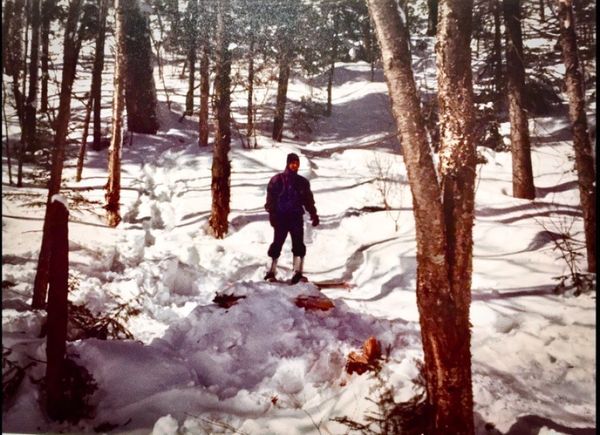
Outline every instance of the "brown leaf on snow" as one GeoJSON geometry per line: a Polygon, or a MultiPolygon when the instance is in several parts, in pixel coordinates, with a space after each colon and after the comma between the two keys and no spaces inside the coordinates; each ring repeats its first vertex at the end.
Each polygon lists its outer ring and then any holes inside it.
{"type": "Polygon", "coordinates": [[[348,355],[348,360],[346,364],[346,371],[350,374],[355,372],[360,375],[369,370],[374,369],[377,360],[381,358],[381,346],[375,337],[371,336],[364,342],[362,352],[361,354],[353,351],[348,355]]]}
{"type": "Polygon", "coordinates": [[[304,308],[308,310],[319,310],[326,311],[334,307],[334,305],[332,301],[324,296],[305,296],[301,295],[296,298],[295,303],[298,307],[304,308]]]}

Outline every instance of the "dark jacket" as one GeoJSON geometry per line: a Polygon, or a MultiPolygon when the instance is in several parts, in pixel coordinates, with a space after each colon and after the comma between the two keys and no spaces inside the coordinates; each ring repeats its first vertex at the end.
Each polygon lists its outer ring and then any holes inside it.
{"type": "Polygon", "coordinates": [[[313,195],[311,191],[309,181],[288,168],[285,171],[274,176],[270,179],[267,189],[267,197],[265,207],[271,218],[280,219],[282,218],[287,219],[302,216],[306,210],[313,220],[317,215],[313,195]]]}

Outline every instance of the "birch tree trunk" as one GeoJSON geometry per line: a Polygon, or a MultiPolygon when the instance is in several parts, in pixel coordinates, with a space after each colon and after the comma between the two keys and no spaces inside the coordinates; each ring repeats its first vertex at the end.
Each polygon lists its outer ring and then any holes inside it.
{"type": "Polygon", "coordinates": [[[52,197],[59,192],[60,188],[64,161],[66,138],[69,124],[72,89],[81,42],[78,36],[77,28],[81,7],[82,0],[70,0],[67,21],[65,26],[63,70],[61,85],[59,109],[56,121],[56,132],[52,156],[52,164],[48,192],[48,196],[43,229],[42,239],[34,285],[32,307],[36,309],[45,309],[48,284],[50,252],[51,221],[49,212],[52,197]]]}
{"type": "Polygon", "coordinates": [[[471,258],[475,161],[471,133],[473,118],[469,41],[471,16],[472,3],[463,0],[441,1],[437,33],[438,82],[440,86],[440,115],[442,136],[441,179],[439,183],[428,142],[424,119],[420,109],[420,102],[411,67],[408,33],[400,17],[395,0],[368,0],[369,6],[382,52],[384,71],[392,103],[392,110],[398,129],[412,194],[416,227],[417,253],[417,297],[425,362],[425,371],[428,402],[433,408],[435,433],[454,434],[472,434],[474,430],[472,402],[469,310],[470,296],[471,258]]]}
{"type": "Polygon", "coordinates": [[[102,134],[101,127],[102,87],[102,73],[104,65],[104,52],[106,32],[106,21],[109,7],[108,0],[100,0],[100,6],[98,26],[98,32],[95,43],[95,53],[92,76],[91,95],[93,102],[93,137],[92,148],[98,152],[101,148],[101,144],[102,134]]]}
{"type": "Polygon", "coordinates": [[[223,238],[228,232],[228,216],[230,209],[230,180],[231,168],[228,156],[231,139],[230,118],[231,54],[228,47],[230,39],[230,5],[229,0],[219,0],[217,18],[217,45],[216,82],[215,86],[217,113],[216,114],[217,126],[213,150],[212,179],[211,189],[212,193],[212,208],[209,223],[214,232],[216,238],[223,238]]]}
{"type": "Polygon", "coordinates": [[[571,121],[575,154],[575,164],[578,176],[581,206],[583,212],[588,271],[592,273],[596,273],[596,192],[594,158],[588,130],[585,102],[583,75],[579,61],[575,23],[573,12],[572,0],[558,0],[558,13],[560,24],[560,39],[566,71],[565,76],[565,81],[569,103],[569,113],[571,121]]]}
{"type": "Polygon", "coordinates": [[[116,22],[115,34],[117,51],[115,60],[114,83],[112,118],[112,130],[109,151],[107,192],[105,193],[107,216],[107,224],[112,227],[116,227],[121,220],[119,212],[121,167],[121,157],[123,122],[123,115],[125,103],[124,93],[125,83],[125,76],[127,72],[128,61],[125,55],[126,36],[124,32],[126,18],[123,3],[129,0],[115,0],[116,22]]]}
{"type": "Polygon", "coordinates": [[[528,199],[535,199],[535,191],[531,159],[530,141],[528,127],[528,116],[524,109],[525,105],[524,89],[525,85],[525,71],[523,59],[523,48],[521,26],[520,0],[503,0],[504,14],[506,29],[506,53],[507,75],[507,85],[509,109],[513,179],[513,197],[528,199]]]}

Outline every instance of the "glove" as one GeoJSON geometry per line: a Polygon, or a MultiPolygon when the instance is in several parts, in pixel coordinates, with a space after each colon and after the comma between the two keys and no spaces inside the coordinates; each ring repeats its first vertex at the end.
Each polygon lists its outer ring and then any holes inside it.
{"type": "Polygon", "coordinates": [[[318,226],[320,222],[319,219],[318,215],[314,215],[311,217],[312,225],[314,227],[318,226]]]}
{"type": "Polygon", "coordinates": [[[274,213],[269,213],[269,221],[271,226],[274,227],[275,227],[276,220],[275,217],[274,213]]]}

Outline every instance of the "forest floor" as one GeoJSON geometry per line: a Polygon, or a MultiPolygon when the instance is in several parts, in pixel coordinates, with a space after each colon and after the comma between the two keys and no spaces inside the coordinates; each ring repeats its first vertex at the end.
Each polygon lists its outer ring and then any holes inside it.
{"type": "MultiPolygon", "coordinates": [[[[388,387],[397,402],[414,397],[422,354],[415,291],[416,268],[414,223],[411,196],[390,113],[386,85],[380,70],[371,82],[367,63],[337,64],[333,93],[334,103],[332,117],[305,118],[294,133],[287,132],[282,143],[273,143],[267,130],[259,131],[257,149],[243,149],[236,140],[229,155],[232,162],[230,231],[222,241],[213,238],[207,225],[211,207],[211,147],[198,148],[196,120],[179,121],[185,83],[173,81],[179,91],[170,110],[160,102],[161,130],[154,136],[136,134],[123,148],[121,224],[115,229],[105,226],[103,204],[108,151],[88,151],[82,181],[74,182],[74,159],[67,160],[62,191],[69,203],[70,302],[86,306],[95,316],[112,316],[135,337],[125,340],[76,339],[68,344],[68,355],[90,372],[97,386],[88,398],[95,412],[77,423],[50,423],[41,406],[39,381],[45,374],[45,339],[39,337],[46,313],[29,309],[40,241],[46,191],[37,169],[27,165],[25,188],[18,189],[7,182],[7,161],[3,158],[2,245],[3,348],[6,360],[26,369],[23,380],[4,402],[2,423],[4,432],[77,432],[97,430],[139,434],[214,433],[346,433],[348,428],[334,419],[344,417],[363,423],[368,414],[385,408],[377,398],[388,387]],[[268,179],[283,168],[289,151],[301,155],[300,174],[310,179],[322,225],[304,227],[307,250],[305,272],[310,281],[346,281],[351,287],[319,291],[311,282],[291,286],[263,282],[272,234],[264,207],[268,179]],[[348,353],[359,350],[368,336],[375,336],[390,353],[380,372],[383,384],[370,374],[347,374],[344,369],[348,353]],[[336,307],[328,311],[307,311],[293,303],[298,295],[317,296],[321,293],[331,299],[336,307]],[[241,296],[237,304],[224,309],[212,301],[218,293],[241,296]],[[383,211],[383,191],[392,209],[383,211]]],[[[537,197],[532,201],[511,198],[511,154],[479,148],[485,162],[478,165],[471,316],[475,418],[477,434],[595,434],[595,353],[596,292],[554,291],[558,277],[570,274],[553,241],[568,231],[578,242],[583,239],[581,214],[566,117],[532,118],[534,130],[532,157],[537,197]]],[[[323,101],[325,84],[296,78],[290,84],[290,107],[299,107],[303,97],[323,101]]],[[[285,244],[278,275],[285,280],[291,273],[290,241],[285,244]]],[[[508,141],[508,124],[502,124],[501,132],[508,141]]],[[[234,102],[245,97],[242,91],[234,93],[234,102]]]]}

